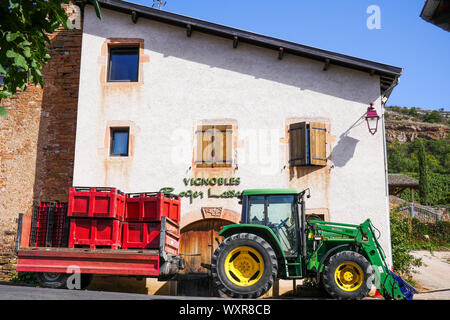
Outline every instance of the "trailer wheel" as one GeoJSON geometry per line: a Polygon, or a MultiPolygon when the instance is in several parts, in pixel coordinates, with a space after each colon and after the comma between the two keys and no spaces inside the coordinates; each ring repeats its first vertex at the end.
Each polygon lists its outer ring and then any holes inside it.
{"type": "Polygon", "coordinates": [[[361,299],[367,296],[371,288],[372,283],[371,278],[373,270],[370,264],[364,256],[356,252],[350,251],[343,251],[337,253],[331,257],[325,265],[322,276],[323,285],[326,291],[335,299],[346,299],[350,300],[361,299]]]}
{"type": "Polygon", "coordinates": [[[36,279],[39,284],[41,287],[50,288],[54,288],[59,289],[68,287],[67,286],[67,280],[69,276],[69,274],[61,273],[49,273],[45,272],[43,273],[36,273],[36,279]]]}
{"type": "Polygon", "coordinates": [[[262,238],[253,234],[247,233],[239,233],[226,238],[218,247],[215,251],[211,263],[211,269],[213,282],[219,292],[229,297],[244,298],[256,298],[267,292],[272,286],[277,273],[278,266],[276,254],[270,245],[262,238]]]}
{"type": "MultiPolygon", "coordinates": [[[[53,288],[60,289],[67,288],[67,283],[68,279],[72,274],[60,273],[36,273],[36,279],[41,287],[49,288],[53,288]]],[[[84,290],[88,287],[92,280],[93,275],[89,274],[81,274],[80,285],[80,289],[84,290]]]]}

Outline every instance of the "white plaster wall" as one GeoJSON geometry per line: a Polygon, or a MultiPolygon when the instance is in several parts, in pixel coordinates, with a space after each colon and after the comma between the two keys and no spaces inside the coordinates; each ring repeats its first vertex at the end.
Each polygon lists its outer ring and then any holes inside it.
{"type": "MultiPolygon", "coordinates": [[[[185,29],[175,27],[141,18],[136,25],[132,23],[130,16],[102,9],[103,20],[99,21],[91,7],[87,6],[85,10],[74,173],[73,185],[117,187],[126,192],[155,191],[171,185],[178,192],[188,189],[207,191],[205,187],[185,187],[182,178],[194,176],[191,169],[194,144],[194,125],[202,120],[221,119],[233,119],[238,125],[238,147],[234,160],[238,165],[237,170],[219,171],[214,175],[240,177],[241,183],[233,189],[240,190],[251,188],[312,188],[307,208],[328,208],[331,221],[359,224],[369,217],[381,232],[381,243],[390,258],[389,234],[385,185],[383,143],[382,131],[370,136],[364,121],[354,124],[366,112],[369,102],[374,101],[377,112],[381,113],[379,77],[333,65],[324,73],[322,63],[286,54],[282,60],[277,60],[277,52],[240,43],[237,49],[232,49],[232,41],[196,32],[188,39],[185,29]],[[287,118],[323,118],[329,122],[332,136],[329,166],[301,179],[289,179],[287,151],[288,145],[283,142],[287,118]],[[106,88],[100,83],[101,48],[106,38],[144,38],[145,53],[151,61],[143,64],[143,85],[129,90],[106,88]],[[129,121],[134,133],[134,153],[130,159],[108,160],[105,141],[107,124],[113,121],[129,121]],[[271,154],[277,155],[266,165],[267,157],[259,157],[256,162],[248,163],[255,151],[265,153],[262,144],[253,145],[243,137],[249,129],[260,130],[260,134],[271,133],[274,141],[271,154]]],[[[198,210],[204,206],[222,206],[226,209],[241,212],[237,199],[196,199],[191,205],[186,197],[183,201],[182,212],[186,214],[198,210]]]]}

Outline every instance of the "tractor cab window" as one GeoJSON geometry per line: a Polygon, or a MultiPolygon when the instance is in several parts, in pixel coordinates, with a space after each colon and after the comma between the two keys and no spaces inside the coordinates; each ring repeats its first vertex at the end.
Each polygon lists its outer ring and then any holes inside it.
{"type": "Polygon", "coordinates": [[[295,254],[297,251],[297,244],[295,214],[295,196],[291,195],[272,195],[267,197],[267,214],[268,220],[266,225],[270,227],[277,237],[280,242],[285,254],[295,254]]]}
{"type": "Polygon", "coordinates": [[[266,225],[273,231],[279,240],[286,255],[292,255],[297,253],[297,249],[296,218],[296,208],[295,195],[268,195],[266,196],[250,196],[248,200],[248,223],[253,224],[266,225]]]}
{"type": "Polygon", "coordinates": [[[263,196],[253,196],[249,197],[249,223],[254,224],[258,224],[263,225],[267,224],[265,222],[265,197],[263,196]]]}

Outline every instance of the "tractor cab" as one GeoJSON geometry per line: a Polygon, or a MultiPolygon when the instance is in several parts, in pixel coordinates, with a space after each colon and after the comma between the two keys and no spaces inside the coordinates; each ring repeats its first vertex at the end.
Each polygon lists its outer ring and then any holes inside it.
{"type": "Polygon", "coordinates": [[[251,190],[245,190],[242,195],[242,223],[246,224],[267,226],[274,233],[280,244],[284,254],[288,257],[296,256],[302,251],[300,250],[301,236],[300,238],[302,224],[300,215],[302,202],[297,190],[287,189],[255,189],[251,190]]]}

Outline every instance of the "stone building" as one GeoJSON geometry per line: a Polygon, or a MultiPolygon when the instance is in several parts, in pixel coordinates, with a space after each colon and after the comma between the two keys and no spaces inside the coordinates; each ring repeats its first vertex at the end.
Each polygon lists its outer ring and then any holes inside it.
{"type": "Polygon", "coordinates": [[[237,197],[242,190],[250,188],[310,188],[311,196],[307,205],[307,214],[315,213],[327,220],[359,224],[369,217],[381,232],[380,241],[388,257],[391,257],[387,175],[383,116],[375,135],[369,133],[364,119],[370,102],[381,116],[385,103],[402,72],[400,68],[331,52],[117,0],[101,0],[103,19],[98,20],[91,5],[81,8],[73,24],[81,29],[59,31],[52,43],[52,59],[45,72],[47,86],[43,89],[33,88],[6,103],[11,115],[0,124],[2,166],[0,188],[3,253],[12,247],[16,216],[20,212],[29,213],[32,199],[67,201],[68,188],[73,185],[116,187],[125,192],[143,192],[165,190],[182,196],[181,251],[187,258],[186,276],[209,273],[201,264],[208,263],[218,241],[219,226],[240,221],[240,208],[237,197]]]}

